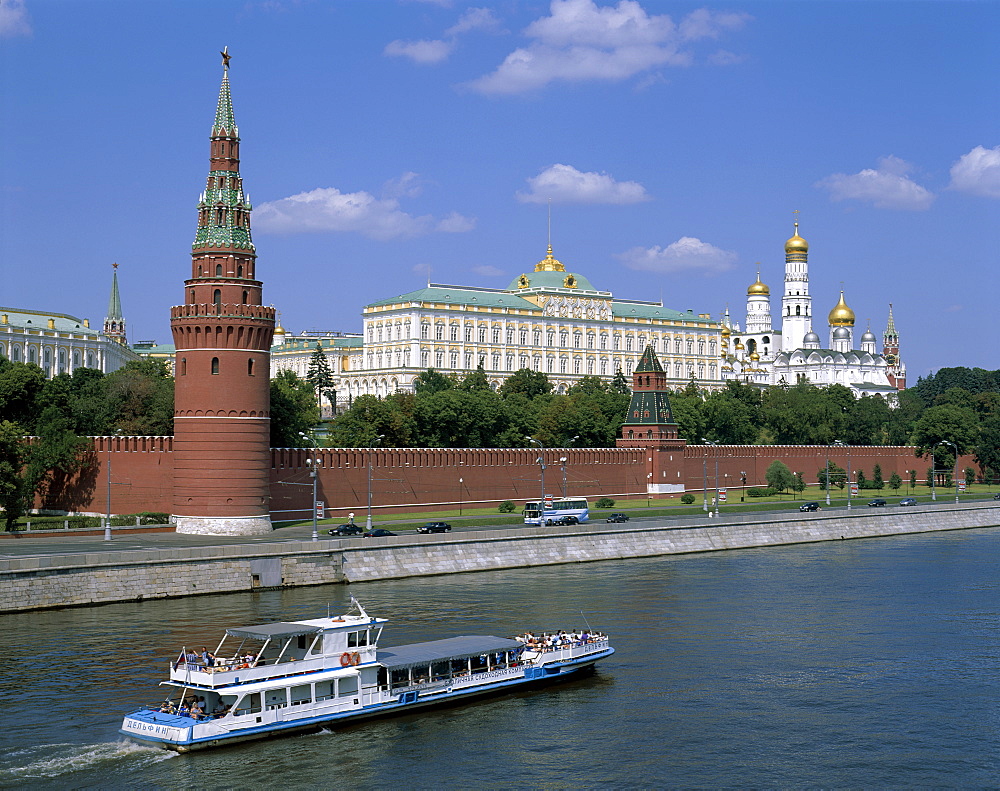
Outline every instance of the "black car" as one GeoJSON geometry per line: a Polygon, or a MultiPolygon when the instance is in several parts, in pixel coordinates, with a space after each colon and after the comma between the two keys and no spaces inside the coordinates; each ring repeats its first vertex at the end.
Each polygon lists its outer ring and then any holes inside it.
{"type": "Polygon", "coordinates": [[[575,525],[580,523],[576,516],[566,515],[547,522],[548,525],[575,525]]]}
{"type": "Polygon", "coordinates": [[[993,495],[993,500],[1000,500],[1000,493],[993,495]]]}
{"type": "Polygon", "coordinates": [[[611,513],[606,520],[607,523],[623,523],[629,521],[629,516],[623,513],[619,513],[611,513]]]}
{"type": "Polygon", "coordinates": [[[868,502],[868,507],[883,507],[887,504],[885,499],[877,498],[868,502]]]}
{"type": "Polygon", "coordinates": [[[916,498],[903,498],[898,505],[903,506],[916,506],[917,502],[916,498]]]}
{"type": "Polygon", "coordinates": [[[386,537],[395,536],[396,534],[390,531],[383,529],[373,529],[373,530],[363,533],[363,537],[386,537]]]}
{"type": "Polygon", "coordinates": [[[434,533],[441,533],[450,532],[452,528],[450,524],[442,522],[430,522],[417,527],[417,532],[425,534],[434,533]]]}
{"type": "Polygon", "coordinates": [[[818,502],[813,501],[813,502],[802,503],[799,507],[800,512],[818,511],[820,507],[818,502]]]}
{"type": "Polygon", "coordinates": [[[327,531],[329,535],[342,536],[360,535],[364,532],[362,526],[352,523],[348,523],[332,528],[327,531]]]}

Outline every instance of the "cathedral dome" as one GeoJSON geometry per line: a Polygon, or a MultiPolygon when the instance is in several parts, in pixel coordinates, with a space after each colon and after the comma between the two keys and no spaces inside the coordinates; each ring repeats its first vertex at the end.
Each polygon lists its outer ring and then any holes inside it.
{"type": "Polygon", "coordinates": [[[819,344],[820,340],[818,335],[814,332],[811,331],[805,335],[803,341],[804,345],[815,344],[819,344]]]}
{"type": "Polygon", "coordinates": [[[877,343],[877,339],[875,335],[874,335],[869,328],[861,337],[861,343],[877,343]]]}
{"type": "Polygon", "coordinates": [[[750,285],[747,291],[747,296],[769,296],[770,292],[769,287],[761,281],[758,273],[756,282],[750,285]]]}
{"type": "Polygon", "coordinates": [[[792,237],[787,240],[785,244],[785,253],[807,253],[809,248],[808,242],[799,235],[798,230],[798,224],[796,221],[795,226],[795,231],[792,237]]]}
{"type": "Polygon", "coordinates": [[[721,336],[724,338],[729,338],[731,335],[731,329],[727,326],[723,325],[721,332],[721,336]]]}
{"type": "Polygon", "coordinates": [[[750,360],[755,361],[755,362],[760,360],[760,355],[756,352],[752,352],[750,355],[750,360]]]}
{"type": "Polygon", "coordinates": [[[829,326],[846,327],[853,327],[855,323],[855,313],[847,305],[844,299],[844,294],[842,290],[838,304],[829,312],[829,326]]]}
{"type": "Polygon", "coordinates": [[[846,327],[840,326],[833,331],[833,340],[850,340],[850,332],[846,327]]]}
{"type": "Polygon", "coordinates": [[[283,336],[286,334],[286,330],[282,327],[279,321],[275,327],[273,333],[275,335],[279,335],[283,336]]]}

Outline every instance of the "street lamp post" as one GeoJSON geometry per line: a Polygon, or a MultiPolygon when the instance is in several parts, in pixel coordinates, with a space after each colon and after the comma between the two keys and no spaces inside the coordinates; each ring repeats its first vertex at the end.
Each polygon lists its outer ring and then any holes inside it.
{"type": "MultiPolygon", "coordinates": [[[[310,468],[310,476],[312,480],[312,541],[318,541],[317,497],[318,472],[316,455],[315,452],[311,454],[311,458],[307,460],[307,464],[310,468]]],[[[311,449],[315,450],[315,442],[312,437],[303,432],[299,432],[299,436],[308,441],[309,441],[311,449]]]]}
{"type": "Polygon", "coordinates": [[[741,485],[741,502],[745,502],[745,498],[746,480],[747,476],[745,471],[740,471],[741,485]]]}
{"type": "Polygon", "coordinates": [[[703,511],[707,512],[709,511],[707,497],[707,447],[706,447],[703,459],[703,511]]]}
{"type": "Polygon", "coordinates": [[[111,442],[109,438],[108,445],[107,474],[107,511],[104,534],[104,541],[112,541],[111,520],[111,485],[112,463],[111,442]]]}
{"type": "Polygon", "coordinates": [[[850,446],[839,440],[835,440],[832,445],[845,448],[847,453],[847,478],[848,496],[847,509],[851,511],[852,505],[852,476],[850,458],[850,446]]]}
{"type": "Polygon", "coordinates": [[[540,454],[536,461],[540,466],[541,497],[539,502],[540,518],[540,525],[544,520],[545,490],[545,470],[546,468],[542,443],[536,439],[526,436],[525,439],[539,447],[540,454]]]}
{"type": "Polygon", "coordinates": [[[647,508],[651,508],[651,493],[650,489],[651,485],[651,481],[653,474],[652,472],[647,473],[647,508]]]}
{"type": "Polygon", "coordinates": [[[827,453],[825,478],[826,500],[827,507],[829,507],[831,503],[830,496],[830,470],[829,447],[827,453]]]}
{"type": "MultiPolygon", "coordinates": [[[[941,444],[950,446],[953,448],[955,455],[955,503],[959,505],[959,490],[958,449],[956,444],[950,441],[943,440],[937,443],[936,443],[934,447],[941,444]]],[[[934,457],[932,450],[932,461],[934,457]]]]}
{"type": "MultiPolygon", "coordinates": [[[[716,491],[715,498],[715,508],[714,513],[717,518],[719,515],[719,482],[717,441],[712,441],[702,438],[702,441],[707,445],[711,445],[715,448],[714,452],[715,460],[715,487],[716,491]]],[[[707,478],[706,480],[706,499],[707,497],[707,478]]],[[[707,455],[707,448],[706,450],[706,457],[707,455]]]]}
{"type": "MultiPolygon", "coordinates": [[[[372,448],[369,446],[367,456],[367,504],[366,531],[370,532],[372,529],[372,516],[371,512],[372,504],[372,481],[371,462],[372,458],[371,454],[372,448]]],[[[378,435],[373,442],[379,443],[384,439],[384,435],[378,435]]]]}
{"type": "Polygon", "coordinates": [[[566,469],[567,457],[563,456],[559,459],[561,468],[562,476],[562,497],[565,499],[567,496],[567,484],[566,469]]]}
{"type": "Polygon", "coordinates": [[[459,480],[459,515],[462,516],[463,500],[463,488],[464,479],[460,477],[459,480]]]}

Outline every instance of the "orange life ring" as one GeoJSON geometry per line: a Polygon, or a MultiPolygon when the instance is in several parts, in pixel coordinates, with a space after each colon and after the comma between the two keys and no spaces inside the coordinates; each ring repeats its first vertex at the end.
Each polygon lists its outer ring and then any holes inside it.
{"type": "Polygon", "coordinates": [[[355,666],[360,663],[360,656],[358,652],[354,652],[350,659],[350,664],[355,666]]]}
{"type": "Polygon", "coordinates": [[[340,658],[340,663],[342,667],[348,667],[352,662],[352,655],[348,652],[344,652],[340,658]]]}

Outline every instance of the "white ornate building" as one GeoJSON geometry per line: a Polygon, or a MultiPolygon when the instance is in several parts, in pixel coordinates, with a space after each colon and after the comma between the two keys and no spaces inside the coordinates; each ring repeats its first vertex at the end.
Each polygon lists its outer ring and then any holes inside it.
{"type": "Polygon", "coordinates": [[[647,344],[652,344],[662,360],[670,385],[681,388],[693,378],[704,388],[720,387],[720,325],[708,315],[672,310],[661,303],[617,298],[610,292],[596,289],[585,276],[568,272],[549,246],[546,257],[529,272],[519,275],[505,290],[437,284],[366,305],[363,310],[363,334],[361,338],[299,336],[289,337],[276,332],[283,342],[272,349],[272,374],[288,367],[302,375],[319,340],[337,377],[338,403],[344,403],[362,393],[381,395],[412,389],[414,378],[431,367],[443,373],[463,375],[482,365],[492,386],[499,387],[506,377],[522,367],[546,373],[557,392],[563,392],[587,374],[609,379],[619,371],[629,377],[647,344]]]}
{"type": "Polygon", "coordinates": [[[868,328],[861,336],[859,349],[854,346],[855,313],[846,303],[842,290],[838,302],[828,314],[828,335],[825,347],[813,327],[812,297],[809,292],[808,267],[808,243],[799,235],[797,221],[794,234],[785,244],[785,284],[781,302],[780,329],[772,325],[770,288],[761,281],[759,271],[756,281],[748,288],[745,329],[731,320],[727,309],[723,319],[723,377],[760,385],[793,384],[801,380],[820,386],[843,384],[858,397],[864,394],[881,396],[895,401],[897,391],[905,388],[905,367],[899,358],[898,336],[893,321],[891,305],[881,353],[877,350],[877,338],[868,328]]]}
{"type": "Polygon", "coordinates": [[[0,307],[0,356],[12,361],[38,365],[48,378],[83,367],[97,369],[107,374],[140,357],[127,346],[125,321],[122,313],[116,272],[115,271],[107,315],[101,332],[91,327],[89,320],[58,312],[19,308],[0,307]]]}

